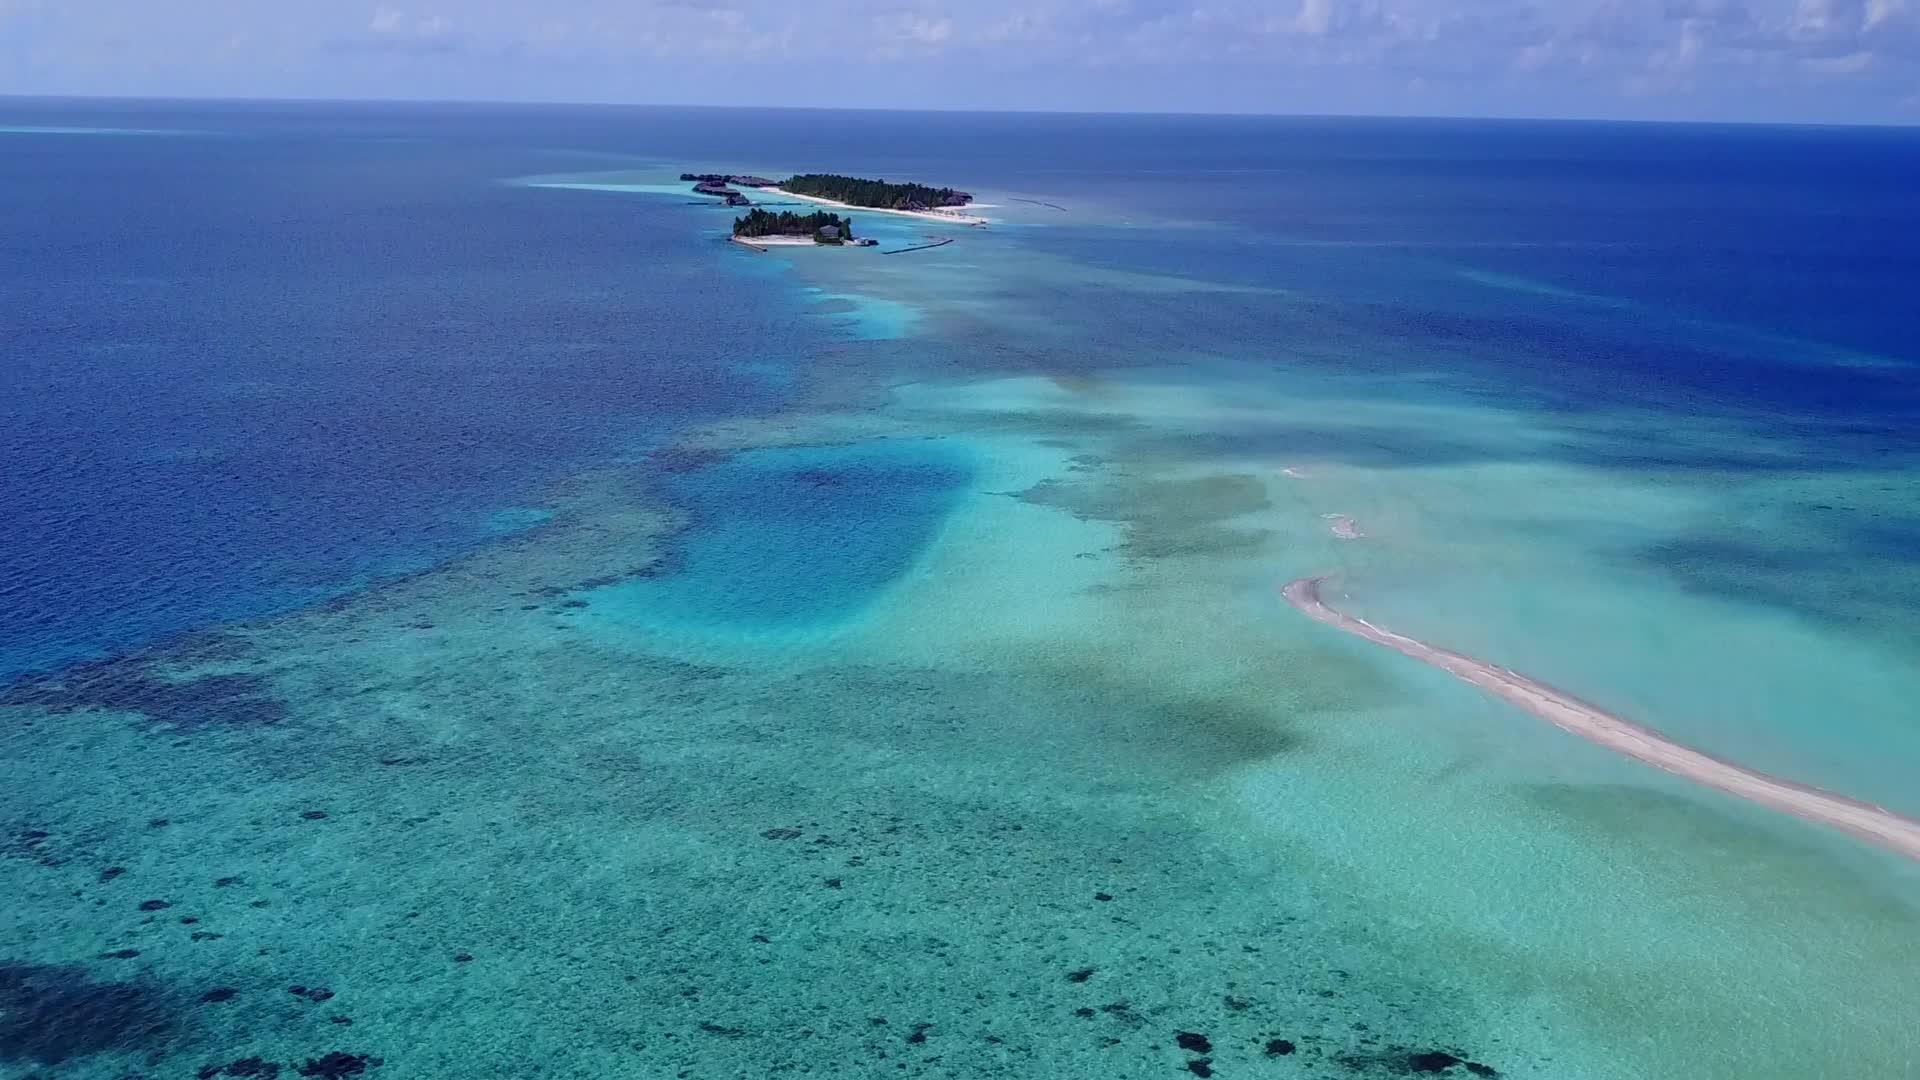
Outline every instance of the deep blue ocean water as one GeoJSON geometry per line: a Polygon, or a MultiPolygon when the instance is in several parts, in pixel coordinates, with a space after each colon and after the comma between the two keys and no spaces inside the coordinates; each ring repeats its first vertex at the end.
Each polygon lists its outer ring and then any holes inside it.
{"type": "MultiPolygon", "coordinates": [[[[6,125],[185,131],[178,137],[9,134],[0,161],[0,332],[5,342],[0,555],[9,617],[0,627],[0,671],[22,672],[129,646],[193,626],[284,608],[432,561],[488,535],[488,516],[586,458],[638,447],[685,422],[776,404],[782,386],[740,363],[742,348],[791,357],[826,339],[763,292],[750,300],[697,249],[633,241],[692,229],[690,216],[654,202],[559,201],[494,182],[514,175],[594,167],[605,153],[698,162],[753,155],[810,167],[963,177],[970,185],[1071,194],[1078,204],[1197,223],[1179,246],[1140,253],[1064,228],[1059,250],[1088,260],[1235,282],[1305,286],[1386,338],[1421,346],[1438,377],[1571,411],[1620,403],[1795,431],[1811,426],[1912,462],[1920,384],[1909,377],[1920,252],[1895,238],[1920,234],[1920,138],[1901,130],[1265,118],[742,112],[665,109],[13,102],[1,109],[6,125]],[[1726,323],[1897,361],[1836,376],[1829,364],[1715,342],[1707,329],[1653,340],[1623,304],[1658,304],[1660,319],[1726,323]],[[1487,273],[1547,284],[1566,296],[1516,295],[1483,286],[1487,273]]],[[[1270,311],[1226,302],[1178,334],[1195,345],[1230,345],[1286,332],[1270,311]]],[[[1402,353],[1378,361],[1406,375],[1402,353]]]]}
{"type": "MultiPolygon", "coordinates": [[[[685,228],[688,219],[648,207],[562,204],[494,181],[553,160],[539,150],[538,122],[511,137],[438,144],[388,140],[347,114],[214,109],[211,134],[176,138],[9,135],[0,163],[5,252],[0,267],[7,362],[0,414],[7,466],[0,478],[7,619],[0,633],[0,671],[18,672],[130,646],[185,628],[287,608],[386,574],[418,568],[491,534],[494,514],[586,458],[636,450],[682,423],[779,400],[781,385],[753,367],[752,347],[787,355],[813,344],[778,296],[747,299],[692,246],[635,246],[635,234],[685,228]]],[[[14,104],[9,117],[31,122],[40,111],[14,104]]]]}

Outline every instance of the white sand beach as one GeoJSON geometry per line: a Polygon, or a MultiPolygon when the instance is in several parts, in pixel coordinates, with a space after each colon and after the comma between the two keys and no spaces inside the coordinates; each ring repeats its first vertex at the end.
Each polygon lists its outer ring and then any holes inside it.
{"type": "Polygon", "coordinates": [[[756,189],[762,192],[779,195],[844,210],[866,213],[881,213],[943,223],[973,226],[983,226],[989,224],[989,218],[963,213],[956,209],[946,210],[914,211],[857,206],[831,199],[799,194],[775,187],[756,189]]]}
{"type": "Polygon", "coordinates": [[[1920,862],[1920,823],[1874,805],[1751,770],[1669,740],[1655,732],[1513,671],[1388,631],[1327,606],[1320,597],[1321,577],[1292,580],[1281,591],[1288,603],[1313,619],[1381,645],[1445,671],[1568,732],[1655,767],[1762,806],[1834,828],[1920,862]]]}
{"type": "Polygon", "coordinates": [[[861,250],[863,245],[851,244],[819,244],[812,237],[798,236],[770,236],[750,237],[732,236],[729,240],[743,246],[763,251],[771,247],[798,247],[861,250]]]}

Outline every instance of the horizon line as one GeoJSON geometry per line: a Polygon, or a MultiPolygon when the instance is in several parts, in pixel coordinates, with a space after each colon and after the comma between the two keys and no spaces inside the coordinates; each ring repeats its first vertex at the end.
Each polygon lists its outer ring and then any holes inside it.
{"type": "Polygon", "coordinates": [[[1058,109],[1005,107],[987,108],[934,107],[910,109],[865,106],[588,101],[544,99],[265,96],[0,93],[0,103],[14,101],[285,105],[415,106],[620,109],[817,112],[857,112],[911,114],[1280,119],[1305,120],[1371,120],[1460,121],[1615,125],[1829,129],[1833,128],[1908,131],[1920,129],[1920,122],[1825,120],[1780,120],[1612,117],[1593,115],[1455,114],[1396,113],[1058,109]]]}

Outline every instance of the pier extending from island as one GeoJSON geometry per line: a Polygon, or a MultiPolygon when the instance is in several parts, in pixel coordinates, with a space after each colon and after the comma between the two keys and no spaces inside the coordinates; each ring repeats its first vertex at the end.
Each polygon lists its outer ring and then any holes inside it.
{"type": "Polygon", "coordinates": [[[1311,618],[1443,670],[1566,731],[1631,758],[1761,806],[1834,828],[1913,860],[1920,861],[1920,822],[1878,806],[1755,771],[1687,746],[1522,674],[1393,632],[1330,607],[1321,598],[1322,577],[1293,580],[1280,591],[1290,605],[1311,618]]]}
{"type": "Polygon", "coordinates": [[[934,249],[945,246],[954,242],[952,237],[931,238],[928,242],[911,246],[884,251],[879,254],[886,255],[894,255],[934,249]]]}

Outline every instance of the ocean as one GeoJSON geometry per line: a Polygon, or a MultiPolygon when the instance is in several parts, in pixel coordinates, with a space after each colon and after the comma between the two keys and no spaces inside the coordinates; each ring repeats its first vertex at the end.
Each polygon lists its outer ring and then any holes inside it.
{"type": "Polygon", "coordinates": [[[1278,589],[1316,575],[1339,610],[1537,679],[1723,760],[1920,818],[1920,248],[1920,134],[1913,130],[1430,120],[0,99],[0,1078],[828,1076],[1779,1078],[1920,1076],[1920,868],[1897,855],[1613,754],[1418,662],[1304,617],[1278,589]],[[756,252],[725,242],[731,213],[689,195],[681,171],[882,176],[973,191],[987,228],[855,213],[879,248],[756,252]]]}

